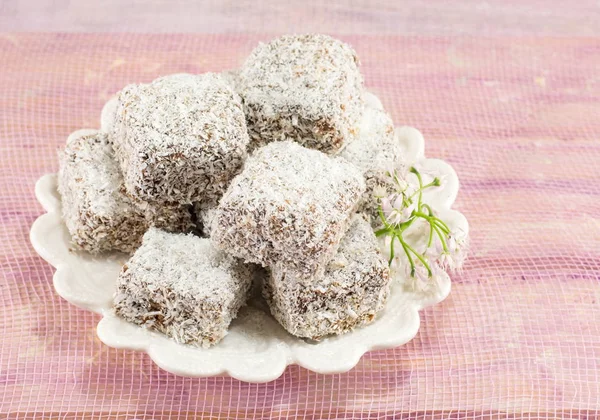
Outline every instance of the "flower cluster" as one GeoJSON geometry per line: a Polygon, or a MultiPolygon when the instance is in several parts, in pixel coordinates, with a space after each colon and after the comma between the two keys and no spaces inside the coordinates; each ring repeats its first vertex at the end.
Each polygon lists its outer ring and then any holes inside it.
{"type": "Polygon", "coordinates": [[[390,251],[389,263],[391,266],[396,256],[397,246],[401,248],[407,259],[406,267],[408,276],[413,279],[413,288],[417,288],[417,283],[424,285],[436,285],[438,280],[445,270],[456,271],[462,267],[465,258],[467,247],[467,236],[462,232],[452,231],[446,223],[438,217],[432,207],[423,201],[423,192],[428,189],[442,186],[445,177],[435,176],[431,182],[424,184],[422,172],[414,166],[404,171],[395,168],[388,171],[385,175],[390,178],[387,184],[392,186],[392,191],[382,185],[374,189],[375,199],[379,202],[378,213],[383,226],[375,232],[377,237],[386,237],[389,243],[390,251]],[[407,230],[419,221],[426,224],[428,232],[425,244],[421,248],[406,241],[407,230]]]}

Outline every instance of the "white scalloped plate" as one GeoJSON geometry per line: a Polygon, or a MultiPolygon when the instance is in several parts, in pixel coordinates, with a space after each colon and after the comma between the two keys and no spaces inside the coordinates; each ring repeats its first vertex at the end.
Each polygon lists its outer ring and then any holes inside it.
{"type": "MultiPolygon", "coordinates": [[[[450,278],[440,280],[438,289],[416,293],[405,288],[403,275],[397,274],[385,309],[373,323],[345,335],[327,338],[317,343],[306,341],[290,335],[268,314],[268,310],[259,301],[241,309],[239,316],[231,325],[229,334],[217,345],[209,349],[200,349],[178,344],[163,335],[126,322],[115,316],[111,309],[116,277],[127,256],[120,254],[97,257],[84,253],[70,251],[70,236],[61,218],[60,197],[56,188],[56,175],[44,175],[36,184],[35,192],[38,200],[47,212],[36,220],[31,229],[31,241],[38,254],[55,267],[54,286],[58,294],[72,304],[102,315],[97,330],[99,338],[111,347],[146,351],[157,365],[170,372],[183,376],[204,377],[226,374],[247,382],[266,382],[278,378],[289,364],[296,364],[316,372],[326,374],[345,372],[353,368],[365,353],[372,350],[392,348],[405,344],[416,335],[420,322],[418,310],[442,301],[450,293],[450,278]]],[[[411,127],[396,128],[398,141],[404,146],[406,163],[418,164],[426,170],[445,176],[444,187],[428,190],[425,197],[452,229],[459,229],[468,234],[468,224],[463,215],[450,209],[458,192],[458,179],[453,169],[443,161],[425,158],[423,154],[424,144],[422,135],[411,127]]],[[[115,101],[109,101],[102,112],[101,124],[104,131],[109,129],[115,101]]],[[[382,108],[377,98],[369,96],[371,107],[382,108]]]]}

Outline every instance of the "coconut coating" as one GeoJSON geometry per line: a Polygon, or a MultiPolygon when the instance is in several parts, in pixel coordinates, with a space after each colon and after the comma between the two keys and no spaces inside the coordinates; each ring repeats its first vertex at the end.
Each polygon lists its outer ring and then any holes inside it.
{"type": "Polygon", "coordinates": [[[332,158],[318,151],[305,148],[292,141],[272,143],[258,150],[246,160],[243,172],[235,178],[220,201],[211,224],[211,238],[218,247],[246,260],[266,267],[279,265],[296,270],[309,276],[326,265],[335,253],[349,221],[365,189],[363,176],[355,166],[342,159],[332,158]]]}
{"type": "Polygon", "coordinates": [[[138,210],[133,200],[124,193],[122,179],[119,168],[114,158],[108,135],[98,132],[91,132],[82,136],[73,138],[59,155],[58,189],[61,196],[63,219],[70,233],[74,247],[95,254],[106,251],[116,250],[131,253],[139,244],[142,236],[148,227],[144,213],[138,210]]]}
{"type": "Polygon", "coordinates": [[[181,343],[206,348],[220,341],[227,333],[228,327],[248,298],[254,275],[253,268],[214,248],[208,240],[189,234],[172,234],[152,227],[144,236],[142,245],[123,267],[117,280],[117,290],[114,297],[114,308],[117,315],[128,321],[163,333],[181,343]]]}
{"type": "Polygon", "coordinates": [[[132,198],[126,193],[119,167],[116,161],[109,137],[105,133],[91,130],[74,134],[59,156],[58,190],[61,196],[63,219],[70,233],[74,247],[94,254],[113,250],[131,253],[140,245],[142,236],[150,225],[159,226],[169,231],[182,232],[191,230],[193,226],[191,212],[187,207],[176,204],[168,204],[158,207],[132,198]]]}
{"type": "Polygon", "coordinates": [[[358,67],[359,63],[355,51],[345,43],[325,35],[286,35],[255,48],[242,67],[237,82],[237,90],[242,98],[251,140],[251,149],[273,141],[292,139],[307,147],[317,149],[326,153],[335,153],[358,134],[358,124],[363,108],[363,80],[358,67]]]}
{"type": "Polygon", "coordinates": [[[239,96],[235,93],[227,80],[218,74],[208,73],[200,75],[178,74],[159,78],[148,84],[129,85],[119,93],[114,127],[111,135],[114,142],[115,152],[124,176],[125,186],[131,195],[148,202],[174,202],[182,204],[190,204],[195,201],[214,200],[222,193],[233,176],[237,173],[246,157],[249,138],[239,96]]]}
{"type": "Polygon", "coordinates": [[[374,233],[369,223],[359,215],[355,215],[334,259],[328,264],[325,273],[308,279],[298,275],[292,270],[272,269],[271,275],[264,284],[263,293],[268,302],[273,315],[287,331],[296,336],[317,340],[328,335],[345,333],[361,325],[371,322],[384,307],[390,288],[390,277],[388,264],[379,251],[374,233]]]}

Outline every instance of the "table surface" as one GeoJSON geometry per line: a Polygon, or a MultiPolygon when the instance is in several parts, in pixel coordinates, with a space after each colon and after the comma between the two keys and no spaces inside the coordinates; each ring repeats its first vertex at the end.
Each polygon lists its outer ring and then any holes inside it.
{"type": "Polygon", "coordinates": [[[595,2],[502,2],[461,1],[452,8],[437,0],[423,7],[412,1],[398,7],[388,2],[319,5],[312,1],[298,3],[208,2],[197,8],[190,0],[169,8],[154,0],[143,11],[136,2],[105,1],[103,7],[86,2],[50,1],[32,3],[10,0],[0,4],[0,27],[13,32],[0,35],[0,274],[0,416],[35,418],[185,418],[195,416],[230,418],[277,418],[294,415],[320,418],[465,417],[505,416],[551,418],[586,418],[600,408],[600,73],[599,3],[595,2]],[[453,278],[453,290],[446,302],[422,312],[421,330],[413,341],[400,348],[370,353],[348,374],[322,376],[292,365],[278,380],[265,384],[248,384],[226,377],[203,379],[182,378],[162,371],[144,354],[108,348],[99,342],[94,329],[99,317],[71,306],[57,296],[52,287],[53,269],[36,255],[28,241],[29,226],[42,211],[32,192],[37,177],[57,169],[56,153],[72,130],[97,126],[102,103],[127,83],[146,81],[167,73],[217,71],[238,66],[259,41],[270,39],[274,34],[302,30],[329,32],[352,44],[360,56],[367,86],[378,94],[397,124],[416,126],[425,134],[427,155],[449,161],[460,175],[461,189],[456,205],[470,220],[472,250],[464,271],[453,278]],[[83,30],[127,30],[138,34],[79,33],[83,30]],[[174,26],[174,16],[182,16],[180,26],[174,26]],[[197,33],[167,34],[177,30],[197,33]]]}

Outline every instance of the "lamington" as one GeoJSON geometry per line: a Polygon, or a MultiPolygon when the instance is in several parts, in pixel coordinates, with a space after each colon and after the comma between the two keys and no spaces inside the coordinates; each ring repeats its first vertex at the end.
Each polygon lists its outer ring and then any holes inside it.
{"type": "Polygon", "coordinates": [[[211,224],[211,238],[218,247],[249,262],[257,263],[265,267],[279,265],[311,276],[332,258],[365,189],[364,178],[357,168],[343,159],[330,157],[321,152],[305,148],[292,141],[272,142],[257,150],[247,159],[242,172],[234,179],[221,199],[211,224]]]}
{"type": "Polygon", "coordinates": [[[222,194],[228,183],[239,170],[246,156],[249,139],[240,98],[233,90],[228,81],[219,74],[207,73],[200,75],[178,74],[159,78],[148,84],[135,84],[125,87],[119,94],[112,136],[116,155],[124,176],[125,186],[130,194],[146,202],[172,202],[190,205],[193,201],[213,200],[222,194]]]}
{"type": "Polygon", "coordinates": [[[117,280],[117,290],[114,297],[115,313],[127,321],[161,332],[180,343],[206,348],[219,342],[227,333],[227,328],[249,296],[254,274],[253,269],[235,258],[215,249],[208,240],[189,234],[173,234],[152,227],[144,236],[142,244],[122,269],[117,280]]]}
{"type": "Polygon", "coordinates": [[[271,270],[271,275],[263,285],[263,294],[269,305],[272,314],[287,331],[296,336],[318,340],[328,335],[345,333],[358,326],[371,322],[383,308],[390,291],[390,276],[388,264],[379,251],[376,238],[369,223],[359,215],[355,215],[334,259],[328,264],[325,273],[307,279],[292,270],[287,270],[276,267],[271,270]]]}
{"type": "Polygon", "coordinates": [[[188,208],[178,205],[168,204],[159,208],[139,201],[128,196],[123,185],[123,180],[107,134],[92,130],[76,132],[70,138],[65,148],[59,155],[58,189],[61,196],[63,218],[70,234],[74,247],[95,254],[112,250],[131,253],[139,246],[143,235],[150,225],[157,225],[171,231],[181,232],[190,230],[193,226],[191,214],[188,208]]]}
{"type": "Polygon", "coordinates": [[[363,79],[359,69],[359,61],[354,50],[345,43],[325,35],[287,35],[256,47],[242,66],[237,83],[237,90],[242,98],[251,140],[251,149],[273,141],[292,139],[309,148],[313,148],[330,154],[338,151],[358,134],[358,123],[363,110],[363,79]]]}
{"type": "Polygon", "coordinates": [[[395,135],[393,122],[390,116],[384,110],[373,107],[367,105],[362,118],[359,136],[341,152],[340,156],[357,166],[364,175],[367,187],[359,206],[359,211],[364,212],[375,225],[378,221],[377,206],[378,201],[374,195],[375,187],[380,186],[388,188],[394,187],[391,179],[387,174],[390,170],[399,168],[404,165],[402,145],[395,135]]]}

